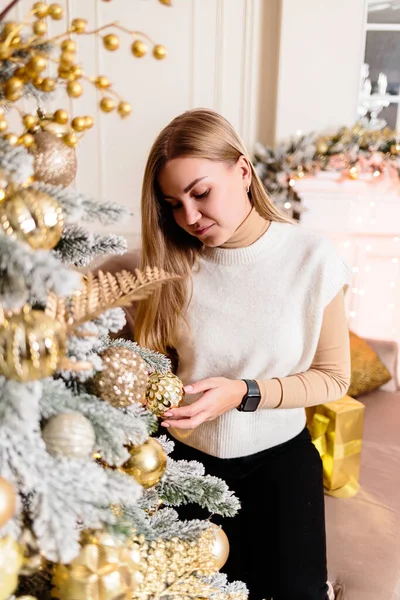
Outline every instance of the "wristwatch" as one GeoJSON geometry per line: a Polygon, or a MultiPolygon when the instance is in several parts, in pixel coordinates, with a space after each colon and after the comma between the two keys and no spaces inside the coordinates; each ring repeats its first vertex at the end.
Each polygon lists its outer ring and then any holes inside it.
{"type": "Polygon", "coordinates": [[[257,409],[259,404],[261,400],[261,396],[259,387],[256,381],[254,380],[243,379],[247,386],[247,391],[245,395],[244,395],[240,404],[237,408],[237,410],[245,412],[253,412],[257,409]]]}

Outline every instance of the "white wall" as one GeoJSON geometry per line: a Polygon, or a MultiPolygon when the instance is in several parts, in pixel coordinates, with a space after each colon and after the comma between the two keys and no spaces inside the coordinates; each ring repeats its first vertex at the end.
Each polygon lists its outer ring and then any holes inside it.
{"type": "MultiPolygon", "coordinates": [[[[168,60],[158,62],[150,57],[135,59],[130,52],[130,37],[121,33],[121,49],[113,54],[105,51],[99,41],[90,36],[77,38],[81,49],[80,57],[88,75],[107,74],[123,98],[131,102],[134,110],[130,118],[122,121],[115,115],[100,114],[96,108],[96,93],[88,84],[84,95],[71,103],[62,96],[48,105],[48,109],[71,105],[74,115],[91,114],[96,117],[96,128],[78,145],[79,168],[76,184],[79,189],[100,198],[105,198],[123,203],[131,209],[133,217],[112,229],[126,236],[131,245],[136,244],[140,226],[139,208],[141,180],[147,154],[159,130],[178,114],[191,107],[212,107],[228,118],[251,147],[255,141],[257,124],[255,106],[258,96],[253,90],[259,73],[257,60],[258,36],[261,27],[259,15],[261,0],[174,0],[172,9],[162,5],[156,0],[114,0],[108,3],[97,0],[60,0],[70,19],[79,16],[87,18],[92,29],[117,19],[126,27],[146,32],[157,43],[164,44],[168,50],[168,60]]],[[[21,0],[14,14],[21,18],[33,3],[28,0],[21,0]]],[[[63,22],[52,23],[52,32],[62,32],[63,22]]]]}
{"type": "Polygon", "coordinates": [[[293,135],[298,130],[306,132],[355,123],[363,45],[364,0],[281,0],[282,10],[281,33],[279,55],[279,77],[275,137],[280,139],[293,135]]]}

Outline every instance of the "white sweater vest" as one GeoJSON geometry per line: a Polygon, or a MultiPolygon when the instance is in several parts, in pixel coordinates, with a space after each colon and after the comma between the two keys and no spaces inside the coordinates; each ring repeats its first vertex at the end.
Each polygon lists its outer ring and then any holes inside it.
{"type": "MultiPolygon", "coordinates": [[[[226,377],[232,379],[266,379],[289,376],[308,370],[315,354],[321,327],[324,309],[343,286],[350,282],[350,271],[338,254],[331,242],[305,230],[300,225],[272,222],[266,233],[251,246],[235,249],[207,248],[202,252],[198,267],[193,272],[193,293],[187,312],[190,331],[182,325],[177,345],[179,360],[178,375],[186,385],[210,377],[226,377]]],[[[175,429],[169,430],[175,438],[206,453],[222,458],[230,458],[250,455],[285,442],[300,433],[305,426],[305,409],[260,409],[251,413],[240,412],[235,409],[190,431],[175,429]]],[[[190,403],[198,399],[200,395],[186,395],[185,403],[190,403]]]]}

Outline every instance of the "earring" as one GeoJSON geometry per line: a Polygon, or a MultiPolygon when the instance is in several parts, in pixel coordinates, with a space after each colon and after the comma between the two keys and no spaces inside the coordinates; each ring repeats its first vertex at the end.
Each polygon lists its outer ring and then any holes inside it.
{"type": "Polygon", "coordinates": [[[248,195],[250,190],[250,185],[249,184],[246,191],[248,195]]]}

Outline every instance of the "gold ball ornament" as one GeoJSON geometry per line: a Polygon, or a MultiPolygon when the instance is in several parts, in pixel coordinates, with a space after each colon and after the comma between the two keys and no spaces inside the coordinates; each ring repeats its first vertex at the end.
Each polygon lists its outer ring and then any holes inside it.
{"type": "Polygon", "coordinates": [[[215,538],[213,544],[212,549],[212,553],[216,560],[218,570],[220,570],[225,564],[228,558],[230,549],[229,541],[227,536],[221,527],[215,524],[211,524],[211,527],[214,531],[215,538]]]}
{"type": "Polygon", "coordinates": [[[120,41],[118,36],[114,34],[109,34],[103,37],[103,43],[105,48],[110,51],[117,51],[120,45],[120,41]]]}
{"type": "Polygon", "coordinates": [[[56,87],[56,81],[49,77],[47,77],[43,79],[41,86],[41,90],[47,93],[54,91],[56,87]]]}
{"type": "Polygon", "coordinates": [[[9,536],[0,539],[0,600],[7,600],[16,589],[18,582],[18,576],[23,560],[23,555],[22,550],[18,543],[9,536]]]}
{"type": "Polygon", "coordinates": [[[64,456],[72,458],[87,458],[92,453],[95,440],[95,435],[93,427],[88,419],[81,414],[76,412],[69,412],[60,414],[50,418],[46,424],[42,432],[42,436],[49,454],[53,456],[64,456]]]}
{"type": "Polygon", "coordinates": [[[125,101],[121,101],[118,106],[118,113],[122,118],[129,116],[132,111],[132,107],[129,103],[125,101]]]}
{"type": "Polygon", "coordinates": [[[51,249],[55,247],[61,238],[63,227],[63,214],[61,206],[52,196],[38,190],[30,189],[20,189],[7,197],[0,207],[0,225],[6,234],[26,242],[34,249],[51,249]]]}
{"type": "Polygon", "coordinates": [[[67,146],[64,141],[52,133],[45,131],[39,131],[35,136],[35,147],[30,150],[34,156],[34,178],[39,181],[50,184],[67,186],[75,179],[77,168],[77,161],[75,149],[67,146]]]}
{"type": "Polygon", "coordinates": [[[41,73],[41,72],[45,70],[47,66],[47,62],[46,58],[42,55],[38,54],[36,54],[28,61],[27,65],[26,65],[28,70],[33,74],[41,73]]]}
{"type": "Polygon", "coordinates": [[[171,408],[176,408],[182,405],[184,396],[183,383],[176,375],[171,372],[164,374],[156,372],[150,375],[146,396],[146,407],[153,413],[158,416],[162,416],[165,411],[171,408]]]}
{"type": "Polygon", "coordinates": [[[13,76],[7,80],[4,86],[4,94],[7,100],[14,102],[18,100],[23,94],[24,88],[24,84],[23,80],[15,76],[13,76]]]}
{"type": "Polygon", "coordinates": [[[111,346],[100,353],[104,370],[96,374],[92,381],[91,387],[98,396],[113,406],[119,408],[127,407],[134,402],[144,402],[149,379],[145,361],[136,353],[132,350],[128,348],[111,346]]]}
{"type": "Polygon", "coordinates": [[[13,315],[5,320],[0,327],[0,374],[6,378],[22,382],[27,382],[52,376],[57,368],[61,357],[65,356],[66,348],[66,332],[59,322],[47,315],[42,311],[29,309],[13,315]]]}
{"type": "Polygon", "coordinates": [[[8,128],[8,124],[6,120],[5,119],[1,119],[0,122],[0,133],[1,133],[5,132],[8,128]]]}
{"type": "Polygon", "coordinates": [[[16,508],[16,493],[15,489],[12,484],[2,477],[0,477],[0,529],[14,516],[16,508]]]}
{"type": "Polygon", "coordinates": [[[60,58],[63,67],[71,67],[74,63],[76,59],[76,57],[75,52],[67,51],[63,51],[60,58]]]}
{"type": "Polygon", "coordinates": [[[131,50],[134,56],[140,58],[146,55],[148,51],[147,45],[141,40],[135,40],[131,46],[131,50]]]}
{"type": "Polygon", "coordinates": [[[163,60],[165,57],[166,59],[167,53],[166,48],[162,45],[155,45],[153,49],[153,56],[158,60],[163,60]]]}
{"type": "Polygon", "coordinates": [[[140,485],[147,489],[152,487],[159,483],[165,471],[167,461],[167,457],[160,443],[151,437],[140,446],[132,446],[129,448],[130,458],[122,465],[121,469],[129,475],[133,476],[140,485]]]}
{"type": "Polygon", "coordinates": [[[102,111],[107,113],[111,112],[115,109],[116,105],[115,100],[109,97],[105,97],[101,99],[100,103],[100,107],[102,111]]]}
{"type": "Polygon", "coordinates": [[[129,600],[133,597],[133,593],[143,579],[139,570],[140,564],[140,553],[119,546],[109,534],[100,532],[83,536],[82,548],[78,556],[68,565],[59,564],[54,567],[53,584],[55,588],[52,592],[61,600],[129,600]]]}
{"type": "Polygon", "coordinates": [[[392,146],[391,144],[390,150],[391,154],[396,155],[400,154],[400,144],[393,144],[392,146]]]}

